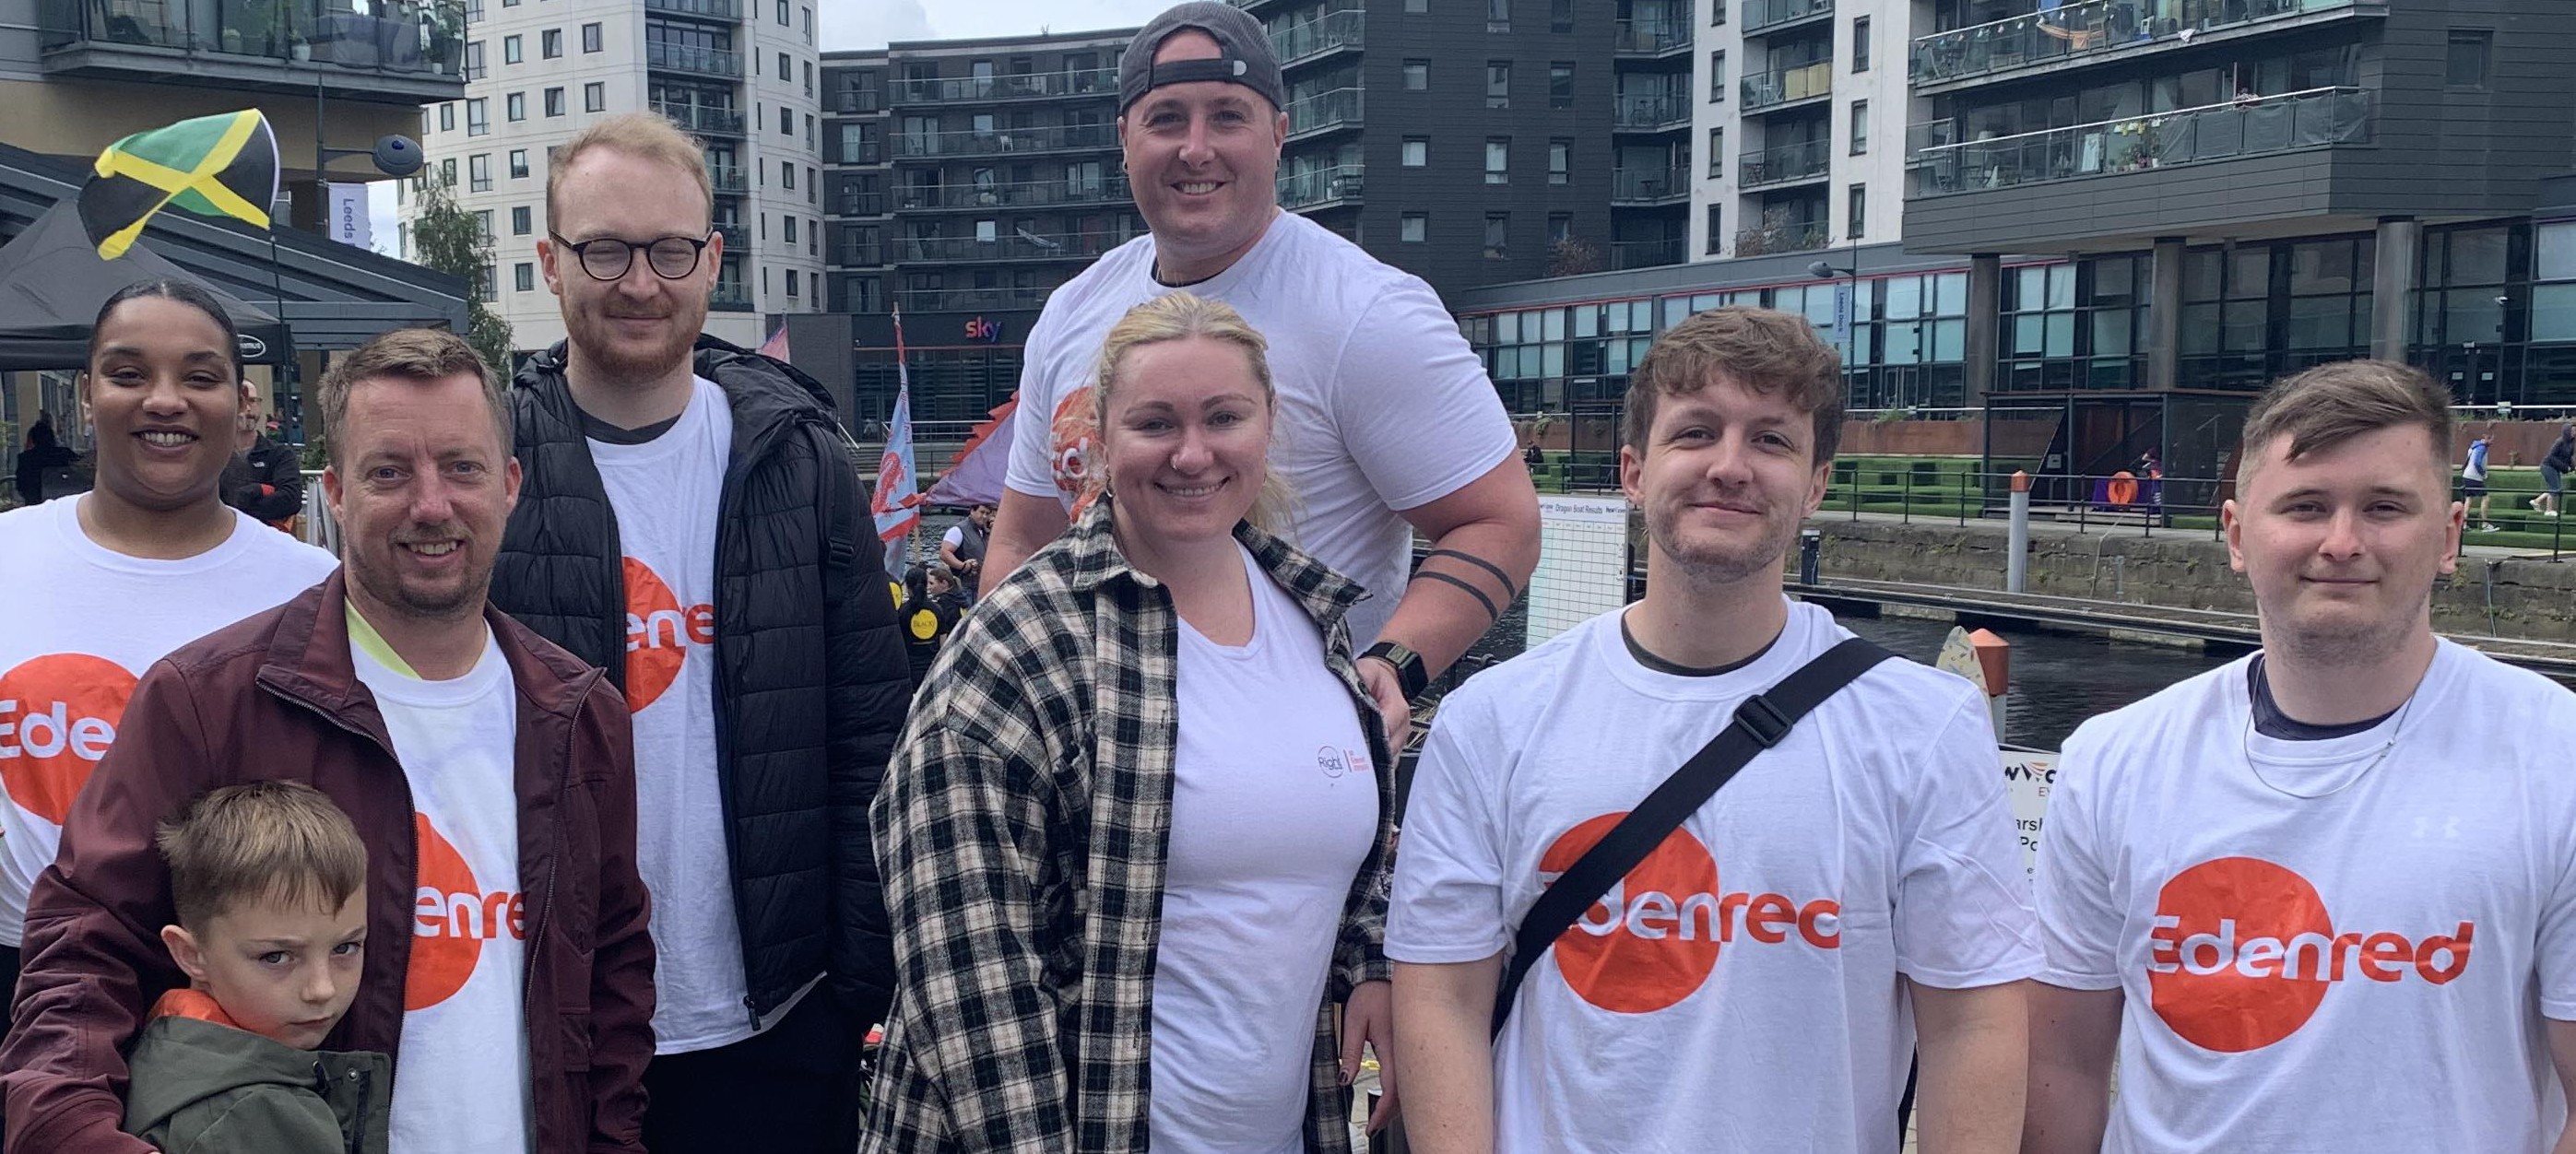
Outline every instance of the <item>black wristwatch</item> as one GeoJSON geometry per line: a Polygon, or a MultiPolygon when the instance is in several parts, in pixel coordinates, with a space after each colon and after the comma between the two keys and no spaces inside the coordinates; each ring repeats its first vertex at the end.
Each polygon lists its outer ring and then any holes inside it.
{"type": "Polygon", "coordinates": [[[1400,689],[1407,703],[1417,699],[1427,687],[1429,679],[1421,656],[1402,644],[1392,641],[1380,641],[1365,651],[1361,657],[1381,659],[1393,667],[1398,677],[1400,689]]]}

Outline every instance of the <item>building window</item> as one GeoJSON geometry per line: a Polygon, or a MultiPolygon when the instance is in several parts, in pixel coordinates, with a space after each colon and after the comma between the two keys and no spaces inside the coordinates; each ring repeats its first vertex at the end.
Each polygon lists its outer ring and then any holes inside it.
{"type": "Polygon", "coordinates": [[[1864,236],[1867,205],[1866,196],[1868,187],[1864,184],[1852,184],[1847,189],[1847,239],[1860,239],[1864,236]]]}
{"type": "Polygon", "coordinates": [[[584,103],[586,112],[602,112],[605,107],[604,82],[591,82],[584,85],[584,103]]]}
{"type": "Polygon", "coordinates": [[[587,53],[597,53],[603,51],[603,25],[597,21],[581,25],[581,34],[582,52],[587,53]]]}
{"type": "Polygon", "coordinates": [[[532,208],[528,206],[518,206],[511,209],[512,235],[517,236],[531,235],[532,229],[532,208]]]}
{"type": "Polygon", "coordinates": [[[1564,185],[1570,182],[1570,164],[1571,140],[1555,140],[1550,142],[1548,156],[1548,183],[1552,185],[1564,185]]]}
{"type": "Polygon", "coordinates": [[[455,184],[457,179],[456,158],[450,157],[442,160],[440,167],[440,177],[442,183],[452,188],[455,184]]]}
{"type": "Polygon", "coordinates": [[[1722,103],[1726,96],[1726,54],[1722,51],[1712,51],[1709,57],[1709,68],[1710,83],[1708,99],[1710,103],[1722,103]]]}
{"type": "Polygon", "coordinates": [[[1549,104],[1552,109],[1569,109],[1574,107],[1574,64],[1570,62],[1555,62],[1550,65],[1549,76],[1549,104]]]}
{"type": "Polygon", "coordinates": [[[813,9],[809,6],[800,7],[800,14],[802,33],[806,43],[813,44],[813,9]]]}
{"type": "Polygon", "coordinates": [[[783,105],[780,110],[779,129],[782,135],[789,136],[794,135],[794,110],[783,105]]]}
{"type": "Polygon", "coordinates": [[[1857,100],[1851,102],[1849,113],[1849,154],[1855,156],[1864,155],[1868,152],[1869,132],[1869,100],[1857,100]]]}
{"type": "Polygon", "coordinates": [[[469,98],[466,103],[467,132],[469,136],[487,135],[490,131],[488,119],[488,107],[486,98],[469,98]]]}
{"type": "MultiPolygon", "coordinates": [[[[1574,31],[1573,0],[1550,0],[1550,30],[1554,33],[1569,33],[1574,31]]],[[[1716,6],[1722,12],[1724,5],[1719,2],[1716,6]]]]}
{"type": "Polygon", "coordinates": [[[2455,29],[2449,32],[2445,76],[2446,84],[2453,87],[2484,88],[2488,81],[2492,31],[2455,29]]]}
{"type": "Polygon", "coordinates": [[[485,41],[475,40],[466,45],[463,63],[464,79],[470,81],[482,79],[485,73],[485,41]]]}
{"type": "Polygon", "coordinates": [[[1865,15],[1854,17],[1852,21],[1852,73],[1864,73],[1870,70],[1870,48],[1871,17],[1865,15]]]}
{"type": "Polygon", "coordinates": [[[1487,20],[1487,29],[1489,33],[1507,33],[1510,29],[1510,0],[1487,0],[1488,13],[1487,20]]]}
{"type": "Polygon", "coordinates": [[[820,183],[814,166],[805,166],[805,184],[806,198],[810,204],[816,202],[820,183]]]}
{"type": "Polygon", "coordinates": [[[1551,254],[1559,246],[1572,240],[1572,228],[1573,214],[1569,212],[1553,212],[1548,215],[1548,237],[1551,254]]]}
{"type": "Polygon", "coordinates": [[[1403,11],[1407,14],[1426,14],[1428,10],[1428,0],[1404,0],[1403,11]]]}
{"type": "Polygon", "coordinates": [[[778,63],[777,78],[784,83],[793,79],[793,72],[791,58],[787,53],[781,52],[778,56],[778,63]]]}
{"type": "Polygon", "coordinates": [[[560,29],[551,29],[541,32],[541,58],[546,59],[560,58],[563,54],[563,40],[560,29]]]}
{"type": "Polygon", "coordinates": [[[1711,12],[1710,26],[1719,27],[1726,25],[1728,18],[1728,9],[1729,5],[1722,0],[1711,0],[1709,5],[1711,12]]]}
{"type": "Polygon", "coordinates": [[[1427,79],[1429,60],[1405,60],[1402,64],[1401,69],[1403,88],[1408,91],[1427,91],[1427,79]]]}
{"type": "Polygon", "coordinates": [[[488,153],[472,154],[468,159],[469,191],[476,192],[492,191],[493,185],[488,153]]]}
{"type": "Polygon", "coordinates": [[[517,292],[531,292],[535,289],[533,264],[529,262],[519,262],[514,265],[514,287],[517,292]]]}
{"type": "Polygon", "coordinates": [[[522,122],[527,118],[524,92],[514,92],[506,95],[505,102],[505,119],[509,122],[522,122]]]}
{"type": "Polygon", "coordinates": [[[1404,138],[1401,147],[1401,164],[1405,167],[1426,167],[1428,143],[1426,138],[1404,138]]]}
{"type": "Polygon", "coordinates": [[[1721,127],[1713,127],[1708,131],[1707,152],[1707,177],[1714,179],[1722,179],[1724,172],[1724,142],[1725,130],[1721,127]]]}
{"type": "Polygon", "coordinates": [[[1722,255],[1724,247],[1724,238],[1721,205],[1714,203],[1705,206],[1705,229],[1704,254],[1712,256],[1722,255]]]}
{"type": "Polygon", "coordinates": [[[787,0],[775,0],[775,19],[777,24],[782,27],[790,26],[790,6],[787,0]]]}
{"type": "Polygon", "coordinates": [[[530,175],[527,149],[514,149],[508,153],[508,172],[511,179],[526,179],[530,175]]]}
{"type": "Polygon", "coordinates": [[[1488,138],[1485,147],[1484,182],[1489,185],[1508,184],[1508,159],[1510,143],[1509,138],[1488,138]]]}
{"type": "Polygon", "coordinates": [[[1483,254],[1486,259],[1493,260],[1508,259],[1507,244],[1509,213],[1490,212],[1485,215],[1483,254]]]}
{"type": "Polygon", "coordinates": [[[518,64],[523,62],[523,54],[522,35],[505,35],[503,42],[504,64],[518,64]]]}
{"type": "Polygon", "coordinates": [[[439,127],[441,131],[455,131],[455,101],[447,101],[440,104],[438,112],[439,127]]]}
{"type": "Polygon", "coordinates": [[[802,85],[804,96],[813,97],[815,88],[814,79],[814,63],[810,61],[801,62],[802,85]]]}
{"type": "MultiPolygon", "coordinates": [[[[792,246],[798,239],[798,218],[791,214],[782,215],[784,241],[792,246]]],[[[992,239],[983,235],[994,222],[978,222],[979,239],[992,239]]]]}
{"type": "Polygon", "coordinates": [[[1427,239],[1427,213],[1409,212],[1402,214],[1400,221],[1400,242],[1405,243],[1424,243],[1427,239]]]}
{"type": "MultiPolygon", "coordinates": [[[[496,298],[495,283],[495,267],[489,263],[479,267],[474,278],[474,289],[479,300],[490,301],[496,298]]],[[[517,0],[504,0],[503,7],[516,6],[517,0]]]]}
{"type": "Polygon", "coordinates": [[[565,89],[559,86],[546,88],[543,94],[543,102],[544,114],[548,117],[559,117],[566,114],[565,89]]]}
{"type": "Polygon", "coordinates": [[[786,295],[792,298],[800,296],[800,272],[795,269],[790,269],[785,272],[786,295]]]}
{"type": "Polygon", "coordinates": [[[1511,72],[1511,63],[1507,61],[1489,61],[1487,71],[1486,102],[1489,109],[1508,109],[1511,72]]]}

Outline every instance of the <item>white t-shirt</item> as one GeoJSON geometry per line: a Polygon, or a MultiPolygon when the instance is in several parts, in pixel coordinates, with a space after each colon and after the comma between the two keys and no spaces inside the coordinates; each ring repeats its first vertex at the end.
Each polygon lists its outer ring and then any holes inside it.
{"type": "Polygon", "coordinates": [[[1323,662],[1324,642],[1315,624],[1245,553],[1255,599],[1255,636],[1242,647],[1219,646],[1183,622],[1178,649],[1178,739],[1168,863],[1152,992],[1150,1133],[1152,1148],[1174,1154],[1299,1154],[1316,1032],[1344,904],[1375,837],[1378,809],[1376,781],[1353,697],[1323,662]]]}
{"type": "Polygon", "coordinates": [[[2546,1049],[2542,1017],[2576,1021],[2576,778],[2565,762],[2576,741],[2576,699],[2560,686],[2444,641],[2410,705],[2365,733],[2316,741],[2281,741],[2250,729],[2247,661],[2235,662],[2086,723],[2065,742],[2037,873],[2037,900],[2053,986],[2124,992],[2118,1095],[2104,1150],[2115,1154],[2198,1149],[2311,1154],[2364,1150],[2538,1154],[2556,1140],[2565,1109],[2546,1049]]]}
{"type": "MultiPolygon", "coordinates": [[[[1456,492],[1516,454],[1516,438],[1483,366],[1431,288],[1300,215],[1282,213],[1253,248],[1227,270],[1186,290],[1231,305],[1265,336],[1280,406],[1270,465],[1289,481],[1297,498],[1285,536],[1371,592],[1348,616],[1353,644],[1364,649],[1392,616],[1409,569],[1412,530],[1400,514],[1456,492]]],[[[1174,290],[1153,279],[1154,241],[1149,234],[1119,247],[1053,293],[1027,339],[1007,485],[1022,494],[1059,497],[1070,509],[1086,478],[1097,360],[1107,332],[1132,306],[1174,290]]]]}
{"type": "Polygon", "coordinates": [[[515,687],[504,655],[489,635],[476,665],[461,678],[426,682],[391,668],[358,644],[351,645],[356,675],[374,696],[412,795],[417,846],[414,934],[405,982],[401,1048],[391,1112],[391,1154],[526,1154],[534,1132],[523,997],[528,914],[519,865],[515,687]]]}
{"type": "Polygon", "coordinates": [[[112,552],[91,540],[79,525],[77,509],[85,498],[64,498],[0,514],[0,590],[7,590],[9,623],[0,629],[0,779],[9,800],[0,806],[0,945],[20,945],[26,901],[34,880],[56,858],[61,826],[74,799],[111,743],[139,675],[181,645],[291,599],[326,578],[338,563],[331,555],[236,513],[232,534],[212,549],[183,560],[145,560],[112,552]]]}
{"type": "MultiPolygon", "coordinates": [[[[1991,986],[2032,976],[2043,964],[1985,702],[1965,681],[1906,661],[1885,661],[1834,696],[1745,768],[1552,946],[1529,972],[1494,1056],[1498,1152],[1896,1151],[1895,1115],[1915,1037],[1900,975],[1942,989],[1991,986]]],[[[1693,677],[1651,670],[1628,651],[1615,610],[1470,680],[1446,699],[1424,749],[1407,811],[1386,938],[1387,956],[1409,963],[1473,963],[1504,952],[1537,897],[1631,809],[1729,722],[1736,706],[1849,636],[1824,609],[1792,602],[1785,630],[1768,651],[1730,673],[1693,677]]]]}
{"type": "Polygon", "coordinates": [[[616,516],[623,555],[627,604],[626,697],[633,716],[638,815],[638,869],[654,901],[649,925],[657,948],[655,1030],[657,1053],[685,1053],[722,1046],[753,1036],[734,894],[716,742],[715,662],[717,529],[724,474],[730,458],[733,422],[722,388],[700,377],[688,407],[673,426],[643,445],[587,442],[616,516]]]}

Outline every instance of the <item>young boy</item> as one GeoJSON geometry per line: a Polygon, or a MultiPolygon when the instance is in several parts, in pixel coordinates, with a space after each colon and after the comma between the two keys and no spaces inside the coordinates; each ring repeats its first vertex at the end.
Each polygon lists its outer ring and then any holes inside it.
{"type": "Polygon", "coordinates": [[[366,852],[348,817],[319,791],[299,782],[267,781],[214,789],[193,800],[156,831],[156,844],[169,866],[177,924],[162,928],[162,939],[191,984],[160,997],[131,1054],[125,1130],[173,1154],[332,1154],[388,1150],[391,1059],[374,1052],[314,1052],[356,996],[367,925],[364,903],[366,852]]]}

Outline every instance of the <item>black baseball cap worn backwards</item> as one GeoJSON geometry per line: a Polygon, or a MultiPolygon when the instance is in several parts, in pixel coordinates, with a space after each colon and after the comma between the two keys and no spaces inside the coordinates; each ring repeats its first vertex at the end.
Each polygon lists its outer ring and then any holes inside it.
{"type": "Polygon", "coordinates": [[[1253,90],[1281,110],[1286,104],[1281,69],[1268,36],[1259,21],[1235,6],[1210,0],[1192,0],[1162,12],[1139,31],[1123,52],[1120,68],[1120,115],[1154,88],[1172,84],[1212,81],[1238,84],[1253,90]],[[1218,57],[1154,63],[1153,57],[1166,39],[1187,29],[1198,31],[1217,41],[1218,57]]]}

